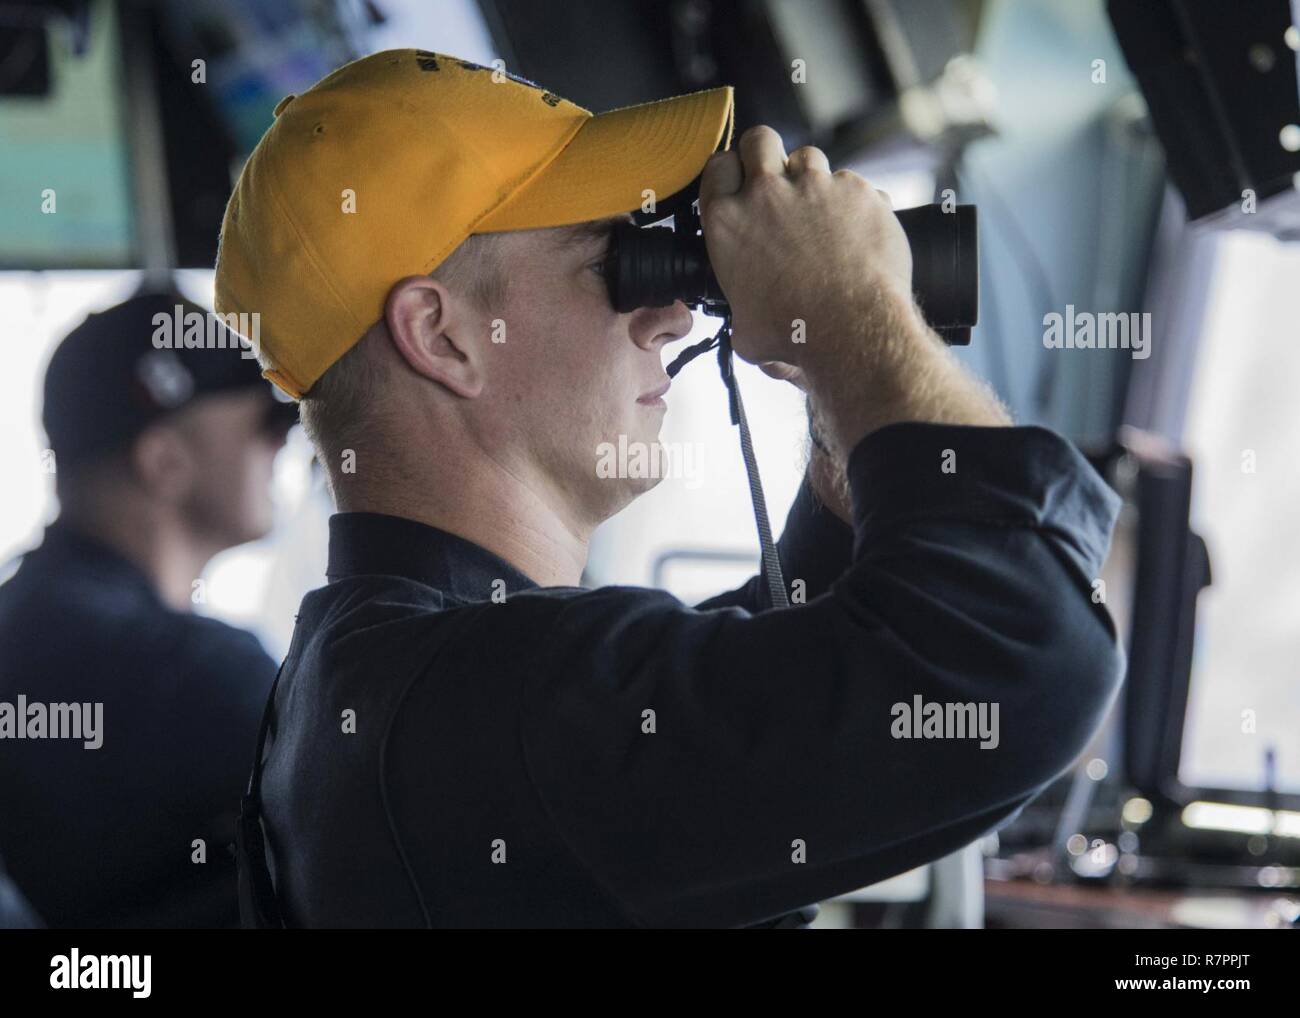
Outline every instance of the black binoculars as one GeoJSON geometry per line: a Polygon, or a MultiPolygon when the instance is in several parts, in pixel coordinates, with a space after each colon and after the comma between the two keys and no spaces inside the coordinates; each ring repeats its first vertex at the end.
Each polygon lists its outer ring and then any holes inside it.
{"type": "MultiPolygon", "coordinates": [[[[667,306],[677,300],[710,314],[724,315],[728,306],[711,268],[696,206],[697,184],[650,212],[633,212],[634,222],[615,227],[605,272],[613,308],[624,313],[638,308],[667,306]],[[649,226],[672,216],[674,226],[649,226]]],[[[950,345],[966,345],[978,317],[978,282],[977,219],[975,206],[930,204],[896,212],[910,246],[913,262],[913,293],[928,324],[950,345]]]]}

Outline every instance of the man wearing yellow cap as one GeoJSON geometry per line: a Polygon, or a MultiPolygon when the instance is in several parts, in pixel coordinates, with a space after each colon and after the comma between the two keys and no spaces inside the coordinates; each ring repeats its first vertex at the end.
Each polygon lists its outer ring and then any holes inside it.
{"type": "Polygon", "coordinates": [[[911,255],[883,197],[811,147],[786,155],[775,131],[752,128],[731,152],[732,90],[718,89],[594,115],[525,81],[440,54],[411,50],[373,54],[286,101],[245,168],[226,213],[216,279],[219,311],[258,315],[266,376],[297,398],[341,511],[332,518],[328,586],[308,594],[268,714],[241,835],[246,921],[294,926],[728,926],[773,924],[798,907],[860,887],[955,850],[1005,820],[1069,766],[1097,728],[1116,691],[1122,665],[1109,616],[1088,597],[1109,540],[1118,501],[1074,449],[1047,429],[1012,426],[997,401],[953,360],[911,302],[911,255]],[[615,312],[602,273],[610,228],[647,199],[678,193],[701,173],[700,205],[711,264],[734,312],[734,352],[805,389],[823,442],[777,545],[785,577],[803,582],[808,603],[767,611],[758,580],[692,608],[660,590],[578,587],[592,530],[655,482],[596,470],[602,443],[657,441],[667,388],[660,351],[691,329],[685,305],[615,312]]]}

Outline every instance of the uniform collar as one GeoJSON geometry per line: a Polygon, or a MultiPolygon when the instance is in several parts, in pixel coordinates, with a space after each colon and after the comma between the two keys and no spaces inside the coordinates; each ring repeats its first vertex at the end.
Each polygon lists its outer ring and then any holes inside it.
{"type": "Polygon", "coordinates": [[[439,590],[450,599],[465,602],[487,601],[493,596],[495,580],[503,580],[506,592],[537,588],[537,584],[504,559],[470,541],[439,528],[401,517],[369,512],[345,512],[331,516],[327,576],[330,582],[357,575],[388,575],[404,577],[439,590]]]}

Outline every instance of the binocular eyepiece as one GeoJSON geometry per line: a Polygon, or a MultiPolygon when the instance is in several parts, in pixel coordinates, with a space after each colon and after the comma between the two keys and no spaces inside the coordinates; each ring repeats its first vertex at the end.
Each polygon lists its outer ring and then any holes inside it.
{"type": "MultiPolygon", "coordinates": [[[[694,201],[679,199],[673,212],[674,227],[621,224],[615,228],[606,264],[606,277],[614,309],[626,313],[640,307],[664,307],[678,300],[707,313],[724,314],[728,306],[711,268],[694,201]]],[[[969,344],[971,328],[978,320],[978,267],[976,206],[970,205],[943,206],[934,203],[896,212],[911,249],[913,264],[913,294],[927,322],[949,345],[969,344]]]]}

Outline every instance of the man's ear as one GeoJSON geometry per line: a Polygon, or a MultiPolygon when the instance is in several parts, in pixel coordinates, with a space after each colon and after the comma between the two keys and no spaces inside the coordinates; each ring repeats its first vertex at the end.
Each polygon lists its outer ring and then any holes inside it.
{"type": "Polygon", "coordinates": [[[459,396],[473,398],[479,395],[484,385],[484,363],[480,346],[473,341],[472,330],[475,324],[463,301],[452,294],[442,282],[427,276],[410,276],[398,281],[389,292],[385,308],[385,320],[395,348],[410,368],[418,374],[439,383],[459,396]]]}

